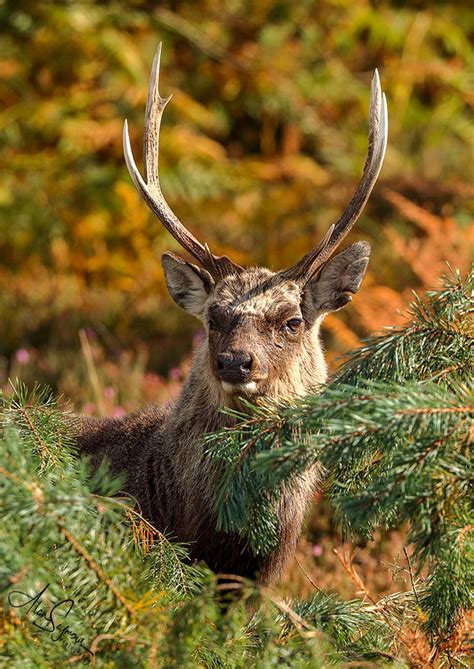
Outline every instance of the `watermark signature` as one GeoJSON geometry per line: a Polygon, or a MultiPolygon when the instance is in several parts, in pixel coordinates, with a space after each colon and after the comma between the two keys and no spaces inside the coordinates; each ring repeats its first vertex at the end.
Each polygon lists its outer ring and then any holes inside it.
{"type": "Polygon", "coordinates": [[[33,595],[17,590],[11,591],[8,595],[8,602],[13,608],[22,609],[22,613],[32,616],[31,623],[37,628],[50,634],[52,641],[56,642],[61,640],[66,641],[71,641],[74,645],[78,645],[92,656],[95,654],[85,644],[84,637],[81,637],[68,626],[64,621],[74,606],[75,603],[73,599],[66,599],[58,601],[51,608],[44,608],[41,599],[50,586],[49,582],[41,591],[33,595]]]}

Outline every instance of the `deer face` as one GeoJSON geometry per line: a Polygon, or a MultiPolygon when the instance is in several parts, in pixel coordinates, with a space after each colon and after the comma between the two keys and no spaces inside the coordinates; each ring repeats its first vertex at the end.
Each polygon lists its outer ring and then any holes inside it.
{"type": "Polygon", "coordinates": [[[270,271],[262,269],[253,269],[238,277],[229,277],[218,284],[207,304],[206,311],[210,366],[215,379],[220,382],[224,391],[229,394],[237,393],[251,395],[261,394],[268,391],[268,387],[280,368],[291,359],[301,344],[304,324],[300,303],[300,292],[297,285],[291,282],[278,282],[270,271]]]}
{"type": "Polygon", "coordinates": [[[343,307],[358,289],[366,270],[370,249],[368,243],[360,242],[353,245],[327,263],[319,275],[303,286],[279,273],[263,268],[252,268],[226,277],[217,282],[205,271],[169,253],[164,254],[162,261],[169,292],[178,305],[201,320],[206,330],[209,372],[226,395],[263,396],[280,397],[279,388],[284,388],[286,394],[305,392],[315,383],[324,381],[325,369],[319,337],[319,326],[325,314],[343,307]]]}

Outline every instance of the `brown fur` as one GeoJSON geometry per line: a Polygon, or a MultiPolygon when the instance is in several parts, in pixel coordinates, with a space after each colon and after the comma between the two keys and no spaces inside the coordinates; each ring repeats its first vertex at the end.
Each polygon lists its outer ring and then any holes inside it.
{"type": "Polygon", "coordinates": [[[106,456],[115,472],[127,472],[126,491],[138,500],[142,514],[160,530],[170,533],[177,541],[189,543],[191,560],[204,560],[214,571],[258,578],[265,583],[278,579],[298,540],[305,512],[320,479],[319,468],[314,468],[284,493],[277,506],[280,529],[280,544],[272,554],[264,558],[254,556],[239,536],[216,531],[212,507],[217,471],[204,456],[201,441],[203,435],[230,424],[230,419],[219,411],[222,406],[240,407],[239,396],[286,399],[307,393],[326,381],[327,372],[319,335],[320,324],[325,314],[343,307],[358,289],[368,263],[369,245],[360,241],[333,258],[304,288],[264,268],[250,268],[239,274],[232,274],[215,283],[207,272],[170,254],[165,254],[163,262],[168,288],[176,302],[203,322],[207,336],[195,353],[190,374],[176,403],[166,408],[149,407],[138,413],[121,419],[84,419],[79,440],[81,451],[90,456],[95,468],[106,456]],[[219,368],[218,360],[238,355],[247,356],[252,367],[231,373],[245,375],[241,382],[224,383],[223,376],[230,373],[219,368]]]}

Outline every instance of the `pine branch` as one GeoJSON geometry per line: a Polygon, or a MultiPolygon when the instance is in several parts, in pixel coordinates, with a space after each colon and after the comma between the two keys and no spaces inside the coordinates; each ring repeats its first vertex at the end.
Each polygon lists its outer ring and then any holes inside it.
{"type": "Polygon", "coordinates": [[[469,453],[473,430],[472,371],[474,358],[471,316],[473,308],[471,275],[463,282],[455,272],[440,291],[427,294],[427,304],[416,298],[410,310],[411,324],[369,341],[365,348],[355,351],[338,376],[321,393],[286,405],[261,405],[234,427],[206,438],[207,454],[222,466],[222,476],[215,502],[218,525],[223,531],[240,531],[256,554],[271,551],[278,536],[277,520],[272,511],[282,491],[289,490],[309,468],[319,466],[328,472],[327,494],[345,528],[369,536],[374,529],[409,522],[409,536],[417,571],[428,561],[431,571],[421,601],[431,642],[440,646],[453,633],[469,604],[470,551],[459,549],[458,537],[474,520],[471,489],[473,476],[469,453]]]}

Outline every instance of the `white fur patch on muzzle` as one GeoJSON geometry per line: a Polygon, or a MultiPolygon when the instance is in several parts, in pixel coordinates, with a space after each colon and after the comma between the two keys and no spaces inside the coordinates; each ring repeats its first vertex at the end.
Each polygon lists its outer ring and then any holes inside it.
{"type": "Polygon", "coordinates": [[[257,393],[257,385],[255,381],[251,381],[246,383],[229,383],[225,381],[220,382],[224,391],[229,394],[238,394],[251,395],[257,393]]]}

